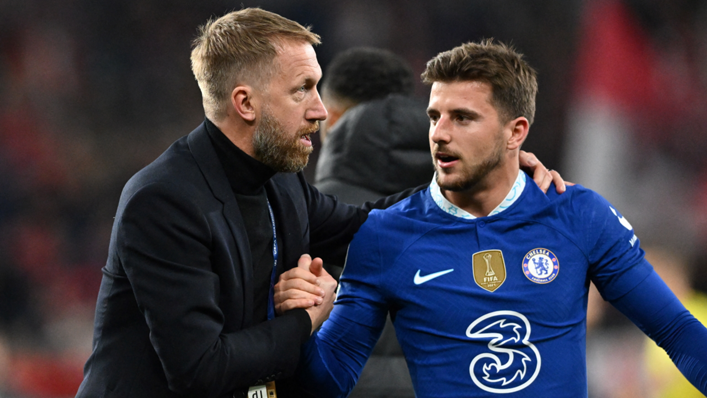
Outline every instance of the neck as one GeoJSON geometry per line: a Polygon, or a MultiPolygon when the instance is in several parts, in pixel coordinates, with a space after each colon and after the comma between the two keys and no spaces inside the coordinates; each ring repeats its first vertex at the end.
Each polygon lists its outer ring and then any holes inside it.
{"type": "Polygon", "coordinates": [[[217,126],[228,139],[241,150],[251,157],[255,158],[255,155],[252,141],[254,126],[247,124],[242,121],[238,122],[232,118],[227,116],[218,121],[212,120],[212,123],[217,126]]]}
{"type": "Polygon", "coordinates": [[[476,217],[484,217],[489,215],[506,197],[512,188],[518,175],[519,169],[517,161],[505,166],[499,167],[489,173],[480,181],[472,187],[463,191],[452,191],[441,189],[441,192],[448,201],[476,217]]]}

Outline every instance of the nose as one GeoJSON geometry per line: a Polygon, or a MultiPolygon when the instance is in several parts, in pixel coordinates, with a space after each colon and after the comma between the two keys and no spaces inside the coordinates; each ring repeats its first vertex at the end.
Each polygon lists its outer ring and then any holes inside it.
{"type": "Polygon", "coordinates": [[[451,137],[449,131],[448,120],[444,117],[440,117],[435,124],[431,123],[429,132],[430,140],[434,143],[448,143],[451,137]]]}
{"type": "Polygon", "coordinates": [[[314,92],[315,96],[314,96],[312,105],[309,108],[305,116],[307,120],[313,121],[314,120],[325,120],[328,115],[327,111],[317,90],[315,88],[314,92]]]}

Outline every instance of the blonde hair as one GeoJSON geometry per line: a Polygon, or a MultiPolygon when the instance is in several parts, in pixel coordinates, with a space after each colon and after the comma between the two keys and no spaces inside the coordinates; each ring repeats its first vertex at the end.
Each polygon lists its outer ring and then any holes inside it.
{"type": "Polygon", "coordinates": [[[536,105],[535,100],[538,88],[536,71],[526,63],[522,55],[513,48],[502,43],[494,43],[492,39],[486,39],[479,43],[465,43],[453,49],[439,54],[427,62],[426,69],[421,76],[424,83],[431,84],[437,81],[443,82],[466,81],[479,81],[489,83],[493,88],[491,101],[504,122],[522,116],[528,119],[529,123],[533,123],[536,105]]]}
{"type": "Polygon", "coordinates": [[[215,20],[210,20],[199,29],[198,37],[194,40],[191,55],[192,70],[202,93],[203,103],[206,116],[213,120],[219,120],[225,117],[230,94],[237,85],[244,83],[260,87],[268,81],[275,71],[273,61],[277,54],[277,48],[285,40],[304,41],[313,45],[320,44],[320,37],[298,23],[271,12],[256,8],[247,8],[229,13],[215,20]]]}

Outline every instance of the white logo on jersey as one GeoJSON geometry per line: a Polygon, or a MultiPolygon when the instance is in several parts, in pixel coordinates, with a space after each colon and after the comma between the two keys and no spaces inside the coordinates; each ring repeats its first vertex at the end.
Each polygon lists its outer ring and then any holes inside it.
{"type": "Polygon", "coordinates": [[[618,218],[622,226],[629,230],[633,230],[633,228],[631,224],[621,215],[619,215],[615,209],[610,206],[610,209],[614,215],[618,218]]]}
{"type": "Polygon", "coordinates": [[[415,285],[419,285],[446,274],[454,271],[454,269],[450,269],[438,272],[423,276],[420,275],[420,271],[418,268],[418,270],[414,277],[414,283],[415,285]]]}
{"type": "Polygon", "coordinates": [[[539,373],[541,365],[541,357],[537,348],[528,341],[531,331],[531,326],[526,316],[514,311],[497,311],[485,315],[477,319],[467,328],[466,335],[471,339],[489,340],[488,347],[491,352],[479,354],[472,361],[469,368],[471,378],[476,385],[485,391],[502,394],[517,392],[527,387],[535,380],[539,373]],[[476,376],[483,374],[480,379],[476,376]]]}

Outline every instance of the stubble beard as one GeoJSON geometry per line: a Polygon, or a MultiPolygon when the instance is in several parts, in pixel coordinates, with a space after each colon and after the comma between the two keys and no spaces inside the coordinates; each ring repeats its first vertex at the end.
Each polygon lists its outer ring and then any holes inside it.
{"type": "Polygon", "coordinates": [[[313,146],[305,146],[300,143],[300,138],[304,135],[312,134],[319,129],[318,121],[306,128],[299,129],[295,135],[289,135],[284,128],[274,116],[266,109],[262,112],[262,118],[256,127],[253,138],[253,146],[256,159],[278,172],[282,172],[293,173],[301,171],[307,165],[309,156],[313,150],[313,146]]]}
{"type": "MultiPolygon", "coordinates": [[[[438,166],[436,160],[433,156],[434,165],[437,172],[437,183],[440,188],[447,191],[460,192],[470,190],[474,188],[492,171],[498,167],[502,160],[505,153],[505,147],[501,133],[499,135],[492,152],[478,165],[468,167],[461,171],[460,178],[448,183],[443,182],[440,177],[444,172],[438,166]]],[[[444,152],[443,147],[438,150],[444,152]]]]}

